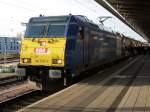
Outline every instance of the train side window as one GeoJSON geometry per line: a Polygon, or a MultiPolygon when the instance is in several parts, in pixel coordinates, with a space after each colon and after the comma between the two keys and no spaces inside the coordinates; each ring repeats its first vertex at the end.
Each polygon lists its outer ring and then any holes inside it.
{"type": "Polygon", "coordinates": [[[79,39],[84,39],[84,28],[83,27],[79,27],[78,36],[79,39]]]}

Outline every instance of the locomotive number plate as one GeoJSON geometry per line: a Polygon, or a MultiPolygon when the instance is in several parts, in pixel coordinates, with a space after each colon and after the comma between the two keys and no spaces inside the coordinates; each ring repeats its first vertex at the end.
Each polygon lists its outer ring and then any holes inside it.
{"type": "Polygon", "coordinates": [[[36,53],[42,54],[45,53],[43,54],[48,53],[48,49],[46,48],[35,48],[34,51],[36,53]]]}

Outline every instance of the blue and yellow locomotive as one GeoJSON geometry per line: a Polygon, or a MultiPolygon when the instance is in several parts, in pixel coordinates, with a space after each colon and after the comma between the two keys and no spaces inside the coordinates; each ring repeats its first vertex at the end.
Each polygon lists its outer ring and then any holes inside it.
{"type": "MultiPolygon", "coordinates": [[[[64,79],[64,83],[69,80],[73,77],[80,75],[81,72],[98,66],[107,63],[117,60],[130,55],[130,53],[127,48],[131,46],[129,41],[129,45],[126,42],[126,38],[121,38],[121,35],[110,32],[100,28],[99,26],[90,21],[86,17],[79,15],[66,15],[66,16],[36,17],[30,19],[26,30],[24,40],[22,40],[20,58],[20,62],[18,66],[21,68],[25,68],[25,72],[26,76],[30,76],[30,79],[38,82],[45,81],[51,79],[64,79]]],[[[132,39],[127,39],[128,41],[132,39]]]]}

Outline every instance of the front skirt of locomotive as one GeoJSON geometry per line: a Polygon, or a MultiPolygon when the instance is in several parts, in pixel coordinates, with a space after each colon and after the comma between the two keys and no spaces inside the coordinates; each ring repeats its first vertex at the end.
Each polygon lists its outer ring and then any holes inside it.
{"type": "Polygon", "coordinates": [[[63,67],[42,67],[28,66],[24,67],[26,66],[19,66],[19,64],[17,70],[16,68],[16,73],[19,75],[23,75],[24,73],[24,75],[28,80],[33,82],[36,83],[36,84],[40,90],[48,90],[53,88],[53,86],[59,85],[63,85],[64,71],[65,71],[63,67]]]}

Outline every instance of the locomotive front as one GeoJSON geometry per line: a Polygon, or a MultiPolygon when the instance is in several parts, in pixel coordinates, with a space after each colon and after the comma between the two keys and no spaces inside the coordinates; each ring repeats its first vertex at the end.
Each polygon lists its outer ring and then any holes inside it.
{"type": "Polygon", "coordinates": [[[66,31],[69,18],[67,16],[61,17],[41,17],[31,18],[27,26],[24,39],[23,38],[21,46],[20,59],[19,68],[24,68],[26,76],[30,76],[30,80],[39,81],[41,82],[41,80],[51,78],[62,78],[63,70],[65,66],[65,57],[66,37],[66,31]]]}

